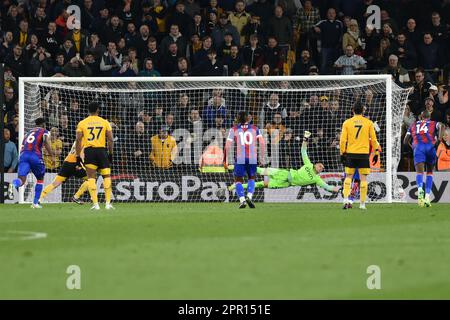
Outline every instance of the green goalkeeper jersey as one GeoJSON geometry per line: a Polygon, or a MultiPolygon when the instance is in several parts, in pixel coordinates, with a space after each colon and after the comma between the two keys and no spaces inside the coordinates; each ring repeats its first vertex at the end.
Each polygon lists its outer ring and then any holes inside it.
{"type": "Polygon", "coordinates": [[[332,190],[333,187],[324,182],[316,172],[315,173],[314,167],[307,155],[306,147],[301,149],[301,154],[304,165],[298,170],[292,169],[291,168],[290,173],[291,179],[290,184],[296,186],[302,186],[306,185],[315,184],[327,190],[332,190]]]}

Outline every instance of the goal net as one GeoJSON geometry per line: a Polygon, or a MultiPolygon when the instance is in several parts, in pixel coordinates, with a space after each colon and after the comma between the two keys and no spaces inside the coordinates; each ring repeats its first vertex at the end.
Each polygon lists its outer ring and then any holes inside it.
{"type": "MultiPolygon", "coordinates": [[[[266,142],[266,162],[270,167],[292,169],[301,168],[300,141],[305,129],[312,132],[308,150],[308,154],[312,162],[322,162],[326,168],[321,177],[330,184],[340,185],[344,176],[339,154],[339,137],[343,121],[351,116],[351,108],[357,101],[365,105],[365,115],[375,122],[382,153],[369,178],[369,201],[389,202],[401,199],[400,185],[395,174],[400,158],[402,119],[409,91],[396,86],[387,75],[370,76],[244,77],[192,78],[20,78],[20,140],[34,125],[34,119],[41,116],[47,118],[47,129],[52,131],[52,144],[61,150],[60,156],[53,158],[45,156],[48,172],[57,173],[74,140],[77,123],[87,115],[87,105],[94,100],[101,103],[101,115],[112,123],[115,146],[112,172],[114,202],[167,201],[236,201],[236,194],[227,191],[222,199],[216,195],[216,190],[229,186],[233,181],[233,173],[223,169],[223,150],[228,131],[239,111],[248,110],[254,123],[263,131],[266,142]]],[[[321,201],[336,202],[342,200],[340,193],[331,193],[313,186],[258,190],[254,196],[255,200],[272,202],[321,201]]],[[[51,201],[68,202],[82,181],[72,177],[63,185],[59,196],[51,201]]],[[[26,202],[31,200],[33,179],[30,175],[28,179],[29,187],[20,191],[20,202],[26,202]]],[[[100,177],[98,187],[100,201],[104,195],[100,177]]]]}

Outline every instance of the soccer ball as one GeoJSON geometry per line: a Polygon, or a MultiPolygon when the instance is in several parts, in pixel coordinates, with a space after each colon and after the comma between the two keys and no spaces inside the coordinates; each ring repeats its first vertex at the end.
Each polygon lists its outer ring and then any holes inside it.
{"type": "Polygon", "coordinates": [[[226,193],[226,189],[225,188],[221,188],[216,191],[216,196],[220,199],[225,197],[226,193]]]}

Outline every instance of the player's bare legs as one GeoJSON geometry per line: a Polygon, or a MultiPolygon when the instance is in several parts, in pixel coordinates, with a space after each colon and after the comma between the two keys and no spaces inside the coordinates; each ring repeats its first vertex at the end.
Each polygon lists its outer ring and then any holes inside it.
{"type": "Polygon", "coordinates": [[[418,189],[418,205],[421,207],[423,207],[425,203],[424,195],[425,195],[423,188],[423,177],[425,166],[426,165],[422,162],[416,164],[416,181],[418,189]]]}

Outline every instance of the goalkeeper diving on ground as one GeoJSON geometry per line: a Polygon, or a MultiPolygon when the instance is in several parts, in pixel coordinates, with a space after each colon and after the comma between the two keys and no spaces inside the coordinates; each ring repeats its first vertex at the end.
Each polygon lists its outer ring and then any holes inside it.
{"type": "MultiPolygon", "coordinates": [[[[329,185],[321,179],[319,174],[324,170],[324,166],[321,162],[313,164],[310,160],[307,154],[307,148],[308,140],[312,133],[305,131],[303,141],[301,148],[301,157],[304,165],[298,169],[289,169],[267,168],[257,167],[257,174],[264,176],[264,180],[255,183],[255,189],[260,189],[265,188],[274,189],[285,188],[293,186],[297,186],[316,185],[330,192],[338,192],[341,187],[329,185]]],[[[224,197],[226,190],[222,188],[217,191],[217,197],[224,197]]],[[[229,192],[236,189],[235,183],[228,187],[229,192]]],[[[248,185],[242,183],[243,188],[247,190],[248,185]]],[[[228,166],[228,169],[233,169],[233,166],[228,166]]]]}

